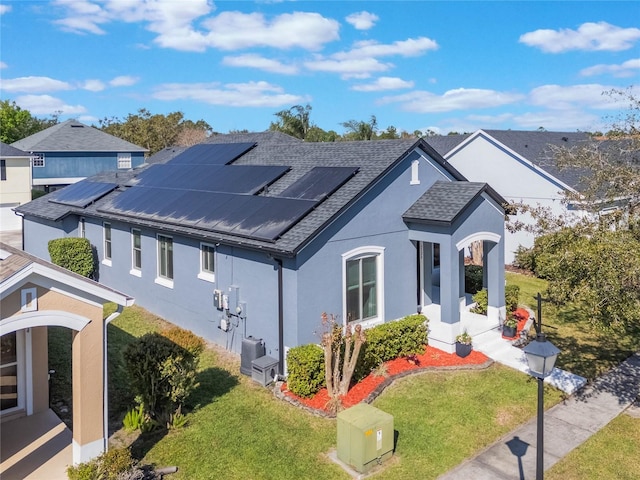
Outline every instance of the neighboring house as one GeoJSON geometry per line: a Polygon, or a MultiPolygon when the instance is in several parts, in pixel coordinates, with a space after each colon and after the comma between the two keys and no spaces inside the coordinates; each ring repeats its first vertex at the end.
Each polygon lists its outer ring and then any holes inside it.
{"type": "MultiPolygon", "coordinates": [[[[0,422],[7,428],[6,422],[20,422],[25,417],[48,411],[49,405],[47,328],[51,326],[66,327],[73,331],[72,357],[73,405],[73,463],[83,462],[103,452],[107,442],[105,357],[106,353],[106,324],[118,314],[103,320],[103,303],[114,302],[120,306],[133,305],[133,298],[4,244],[0,243],[0,387],[0,422]]],[[[30,430],[2,428],[1,450],[3,463],[10,451],[16,454],[15,445],[28,445],[30,430]],[[18,431],[17,438],[5,438],[5,431],[18,431]]],[[[31,467],[28,454],[22,462],[15,463],[2,474],[9,478],[22,478],[19,472],[31,467]]],[[[43,438],[35,447],[48,440],[43,438]]]]}
{"type": "Polygon", "coordinates": [[[104,171],[124,171],[142,165],[144,161],[144,155],[147,150],[131,143],[74,120],[67,120],[16,142],[12,146],[30,153],[33,157],[32,166],[32,180],[34,188],[49,192],[104,171]]]}
{"type": "MultiPolygon", "coordinates": [[[[592,141],[589,134],[580,132],[517,131],[507,130],[478,130],[472,134],[430,137],[427,140],[449,163],[471,181],[487,182],[503,197],[509,202],[523,203],[533,207],[547,207],[556,215],[571,213],[580,216],[585,213],[576,205],[564,205],[565,192],[579,192],[580,174],[574,169],[560,170],[549,146],[570,148],[583,146],[592,141]]],[[[514,254],[520,245],[527,248],[533,245],[534,235],[524,230],[512,233],[505,230],[505,259],[508,264],[514,261],[514,254]]],[[[516,219],[527,225],[533,225],[534,221],[529,214],[520,214],[516,219]]]]}
{"type": "Polygon", "coordinates": [[[13,209],[18,206],[31,201],[31,158],[30,154],[4,143],[0,142],[0,230],[7,231],[20,230],[22,225],[21,217],[15,214],[13,209]]]}
{"type": "Polygon", "coordinates": [[[230,350],[240,352],[244,337],[263,338],[267,355],[277,359],[282,372],[287,348],[319,341],[323,311],[369,327],[421,311],[429,317],[430,343],[452,353],[456,334],[461,333],[460,313],[468,302],[464,289],[464,248],[474,240],[485,241],[486,284],[489,295],[488,329],[497,325],[504,310],[504,201],[488,184],[468,182],[422,139],[324,143],[309,143],[275,138],[271,131],[260,134],[218,135],[201,144],[177,152],[173,158],[164,151],[164,161],[122,174],[101,174],[18,208],[24,216],[25,250],[47,259],[47,241],[60,236],[85,236],[95,245],[100,263],[99,282],[133,293],[139,305],[230,350]]]}

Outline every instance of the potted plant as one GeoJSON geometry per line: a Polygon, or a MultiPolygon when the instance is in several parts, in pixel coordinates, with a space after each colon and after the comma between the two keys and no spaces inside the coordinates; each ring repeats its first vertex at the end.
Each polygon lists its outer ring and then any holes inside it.
{"type": "Polygon", "coordinates": [[[502,336],[508,338],[512,338],[516,337],[517,331],[518,322],[516,318],[511,316],[504,321],[502,329],[502,336]]]}
{"type": "Polygon", "coordinates": [[[456,353],[459,357],[463,358],[467,356],[471,353],[472,347],[472,337],[465,330],[464,332],[456,336],[456,353]]]}

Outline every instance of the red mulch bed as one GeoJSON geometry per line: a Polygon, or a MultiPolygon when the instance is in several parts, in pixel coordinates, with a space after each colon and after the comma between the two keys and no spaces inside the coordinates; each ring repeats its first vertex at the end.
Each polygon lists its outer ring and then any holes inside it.
{"type": "MultiPolygon", "coordinates": [[[[382,383],[396,376],[400,376],[411,371],[438,368],[446,368],[483,365],[489,361],[488,357],[474,349],[466,358],[459,357],[455,354],[449,354],[433,347],[425,346],[425,353],[414,356],[415,361],[410,361],[406,358],[400,358],[385,363],[388,376],[377,376],[372,373],[352,387],[342,401],[343,407],[347,408],[361,402],[371,395],[382,383]]],[[[329,413],[327,406],[330,399],[326,388],[322,389],[311,398],[301,398],[287,390],[287,384],[283,383],[281,387],[282,393],[303,405],[320,412],[329,413]]]]}

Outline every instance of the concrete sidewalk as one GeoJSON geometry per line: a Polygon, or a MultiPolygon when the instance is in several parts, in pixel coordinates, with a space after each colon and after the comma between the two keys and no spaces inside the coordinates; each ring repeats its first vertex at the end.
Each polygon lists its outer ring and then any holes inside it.
{"type": "MultiPolygon", "coordinates": [[[[632,405],[640,395],[640,351],[630,357],[623,363],[565,401],[544,412],[544,465],[545,471],[632,405]]],[[[512,432],[473,458],[466,461],[449,472],[439,477],[440,480],[530,480],[535,478],[536,458],[536,432],[537,418],[533,419],[518,429],[512,432]]]]}

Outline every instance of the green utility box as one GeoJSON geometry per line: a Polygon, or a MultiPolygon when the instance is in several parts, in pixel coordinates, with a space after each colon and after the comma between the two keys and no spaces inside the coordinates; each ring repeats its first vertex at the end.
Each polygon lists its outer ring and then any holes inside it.
{"type": "Polygon", "coordinates": [[[393,416],[365,403],[360,403],[339,413],[337,417],[337,453],[338,459],[354,468],[358,472],[365,473],[375,466],[389,459],[393,455],[394,441],[394,435],[393,416]]]}

